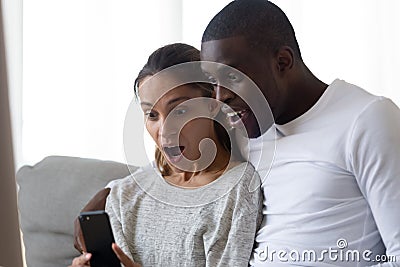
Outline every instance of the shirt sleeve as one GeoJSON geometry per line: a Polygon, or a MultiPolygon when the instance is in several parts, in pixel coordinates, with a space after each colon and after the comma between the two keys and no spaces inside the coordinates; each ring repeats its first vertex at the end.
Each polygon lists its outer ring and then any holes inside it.
{"type": "Polygon", "coordinates": [[[117,179],[109,181],[105,187],[106,188],[110,188],[110,189],[114,187],[114,185],[117,185],[120,181],[124,179],[125,178],[119,178],[121,179],[117,179]]]}
{"type": "Polygon", "coordinates": [[[224,206],[221,214],[227,210],[233,208],[232,218],[222,215],[221,220],[216,222],[219,224],[211,239],[207,242],[205,242],[206,262],[206,266],[248,266],[251,254],[253,249],[256,232],[260,226],[262,218],[262,195],[260,187],[253,191],[246,187],[238,193],[238,197],[235,201],[236,205],[232,207],[224,206]]]}
{"type": "Polygon", "coordinates": [[[383,242],[386,248],[386,256],[393,257],[390,261],[373,266],[381,266],[389,267],[400,266],[400,160],[400,110],[393,102],[388,99],[381,97],[367,106],[357,119],[354,125],[352,136],[350,140],[351,145],[350,162],[361,191],[368,202],[383,242]]]}

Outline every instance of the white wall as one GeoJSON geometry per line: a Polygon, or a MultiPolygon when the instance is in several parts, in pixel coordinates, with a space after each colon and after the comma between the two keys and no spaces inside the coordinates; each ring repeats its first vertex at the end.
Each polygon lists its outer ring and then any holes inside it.
{"type": "Polygon", "coordinates": [[[400,74],[400,1],[394,0],[381,1],[377,0],[331,0],[327,1],[311,0],[298,0],[294,1],[280,0],[272,0],[284,10],[294,26],[305,63],[324,82],[329,83],[337,77],[360,86],[375,94],[382,95],[392,98],[400,106],[400,92],[397,78],[400,74]]]}
{"type": "MultiPolygon", "coordinates": [[[[54,154],[97,158],[124,161],[122,141],[122,132],[125,115],[128,105],[133,98],[133,80],[151,52],[155,49],[164,44],[181,40],[181,2],[160,0],[143,2],[133,1],[75,0],[64,1],[44,0],[24,2],[24,89],[23,98],[24,106],[23,149],[24,163],[34,163],[49,155],[54,154]]],[[[138,165],[146,163],[142,138],[142,124],[141,115],[137,111],[137,136],[133,137],[137,146],[137,157],[133,163],[138,165]]]]}

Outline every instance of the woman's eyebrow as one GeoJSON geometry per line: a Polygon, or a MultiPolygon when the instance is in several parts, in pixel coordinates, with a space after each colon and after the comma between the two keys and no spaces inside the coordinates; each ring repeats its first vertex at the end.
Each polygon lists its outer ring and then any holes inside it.
{"type": "Polygon", "coordinates": [[[152,106],[154,105],[148,102],[140,102],[140,105],[143,106],[152,106]]]}
{"type": "Polygon", "coordinates": [[[188,100],[192,98],[187,96],[182,96],[180,97],[179,97],[172,99],[167,102],[167,105],[171,105],[182,100],[188,100]]]}
{"type": "MultiPolygon", "coordinates": [[[[177,102],[184,100],[188,100],[192,98],[192,97],[185,96],[181,96],[181,97],[174,98],[170,100],[167,102],[167,106],[169,106],[177,102]]],[[[140,102],[140,105],[143,106],[150,106],[150,107],[154,106],[154,104],[147,102],[140,102]]]]}

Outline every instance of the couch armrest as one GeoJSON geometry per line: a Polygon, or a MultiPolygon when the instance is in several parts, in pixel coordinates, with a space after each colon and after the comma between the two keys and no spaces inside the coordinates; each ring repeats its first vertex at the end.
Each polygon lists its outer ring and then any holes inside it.
{"type": "Polygon", "coordinates": [[[68,266],[78,253],[73,246],[73,221],[80,211],[96,192],[103,188],[110,181],[128,176],[136,167],[128,167],[124,164],[110,161],[60,156],[50,156],[33,166],[24,166],[17,171],[17,182],[19,186],[18,197],[21,227],[24,241],[27,267],[45,267],[68,266]]]}

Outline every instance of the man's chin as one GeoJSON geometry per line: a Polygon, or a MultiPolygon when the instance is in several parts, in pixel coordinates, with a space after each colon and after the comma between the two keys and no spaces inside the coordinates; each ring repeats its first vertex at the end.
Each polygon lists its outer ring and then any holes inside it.
{"type": "Polygon", "coordinates": [[[261,134],[259,127],[258,126],[258,125],[255,127],[247,127],[246,125],[247,134],[249,138],[257,138],[262,135],[261,134]]]}
{"type": "Polygon", "coordinates": [[[261,132],[257,122],[254,116],[250,116],[252,117],[249,117],[245,120],[243,120],[241,125],[244,125],[244,129],[243,127],[234,127],[236,131],[237,132],[238,132],[243,136],[249,138],[256,138],[260,136],[261,134],[261,132]]]}

